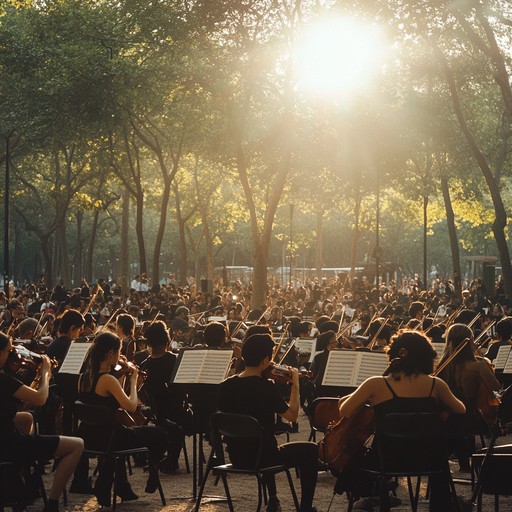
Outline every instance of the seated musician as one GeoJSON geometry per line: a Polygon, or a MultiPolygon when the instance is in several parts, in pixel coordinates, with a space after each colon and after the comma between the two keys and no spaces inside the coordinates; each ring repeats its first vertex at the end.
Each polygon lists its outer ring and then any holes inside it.
{"type": "Polygon", "coordinates": [[[311,365],[310,370],[314,376],[314,383],[317,388],[321,385],[323,378],[329,355],[329,352],[337,346],[337,339],[336,332],[332,330],[329,330],[318,335],[316,342],[316,350],[321,353],[316,354],[311,365]]]}
{"type": "Polygon", "coordinates": [[[496,333],[498,337],[498,340],[491,343],[485,355],[486,358],[493,362],[497,357],[500,346],[512,346],[512,339],[511,341],[512,334],[512,317],[503,317],[496,325],[496,333]]]}
{"type": "Polygon", "coordinates": [[[116,325],[116,334],[120,337],[122,345],[121,354],[126,357],[128,361],[133,361],[136,350],[135,329],[135,320],[130,314],[121,314],[117,316],[116,325]]]}
{"type": "MultiPolygon", "coordinates": [[[[79,398],[82,402],[103,406],[113,410],[121,408],[129,412],[136,411],[138,404],[137,378],[138,370],[134,367],[130,381],[130,394],[126,394],[123,388],[124,376],[117,378],[110,373],[120,360],[121,340],[114,333],[104,332],[97,336],[91,349],[89,369],[79,379],[79,398]]],[[[145,447],[149,448],[149,475],[145,489],[147,493],[156,492],[158,484],[158,467],[166,448],[167,440],[165,432],[157,426],[139,426],[129,427],[119,424],[116,428],[112,449],[123,449],[145,447]]],[[[112,461],[106,459],[99,469],[99,475],[95,484],[94,493],[100,506],[111,506],[111,489],[113,482],[113,470],[112,461]]],[[[79,433],[89,449],[105,449],[108,435],[102,427],[93,427],[82,423],[79,428],[79,433]]],[[[119,466],[116,471],[118,496],[125,502],[139,498],[133,492],[127,480],[124,461],[120,461],[119,466]]]]}
{"type": "MultiPolygon", "coordinates": [[[[389,413],[426,412],[436,412],[440,403],[451,413],[461,414],[465,412],[465,405],[454,396],[445,382],[437,377],[431,377],[436,353],[429,340],[424,334],[414,331],[402,331],[394,335],[388,353],[389,360],[393,362],[390,366],[389,373],[386,377],[372,377],[363,382],[356,391],[340,402],[339,410],[342,417],[349,418],[355,417],[365,404],[371,404],[378,427],[380,418],[389,413]]],[[[372,478],[358,469],[361,465],[370,465],[375,453],[371,450],[365,461],[354,461],[354,465],[340,474],[337,486],[338,493],[347,490],[358,496],[367,496],[373,486],[372,478]]],[[[448,474],[440,481],[431,481],[430,511],[434,512],[450,510],[451,502],[448,484],[448,474]]],[[[367,499],[358,501],[354,506],[354,510],[373,510],[371,502],[367,499]]],[[[421,457],[421,447],[418,447],[418,457],[421,457]]],[[[396,456],[400,457],[399,449],[396,456]]]]}
{"type": "Polygon", "coordinates": [[[6,365],[12,346],[10,339],[0,332],[0,448],[1,460],[28,463],[35,460],[45,461],[53,457],[60,457],[57,467],[45,512],[53,512],[59,510],[59,499],[65,487],[79,460],[83,450],[83,442],[80,438],[53,435],[47,436],[32,434],[33,422],[31,414],[27,412],[17,412],[20,400],[35,406],[42,406],[48,398],[49,382],[51,375],[51,365],[48,356],[42,356],[42,363],[40,369],[40,378],[37,390],[25,385],[13,376],[5,372],[6,365]]]}
{"type": "Polygon", "coordinates": [[[458,451],[460,469],[465,471],[469,470],[469,459],[474,447],[474,433],[480,432],[485,422],[478,411],[481,383],[484,382],[490,392],[497,391],[501,387],[488,360],[476,354],[472,331],[467,325],[457,323],[450,326],[446,334],[446,343],[444,352],[439,362],[441,366],[466,339],[467,342],[460,351],[442,371],[438,374],[448,385],[453,393],[466,404],[466,423],[465,428],[470,435],[467,436],[467,446],[465,452],[458,451]]]}
{"type": "Polygon", "coordinates": [[[59,335],[47,348],[46,353],[49,357],[58,361],[60,367],[67,354],[70,346],[73,341],[80,336],[85,320],[81,313],[77,310],[69,309],[60,317],[59,329],[58,330],[59,335]]]}
{"type": "Polygon", "coordinates": [[[383,325],[387,320],[384,318],[377,318],[370,323],[369,333],[370,335],[370,342],[374,341],[373,346],[373,350],[382,351],[385,347],[389,345],[390,340],[392,332],[390,327],[387,323],[383,325]]]}
{"type": "MultiPolygon", "coordinates": [[[[264,430],[265,442],[262,464],[268,466],[279,464],[299,468],[302,488],[300,510],[304,512],[316,511],[312,504],[316,485],[318,466],[317,448],[315,443],[303,442],[286,443],[278,446],[274,433],[275,413],[290,422],[297,421],[300,401],[299,392],[299,377],[296,369],[290,369],[292,374],[290,402],[286,403],[277,390],[275,384],[261,375],[270,365],[274,344],[270,334],[253,334],[246,339],[242,349],[242,356],[246,365],[244,372],[226,379],[220,386],[218,404],[218,410],[225,412],[246,414],[255,417],[261,424],[264,430]]],[[[240,467],[251,467],[256,457],[256,446],[244,440],[227,439],[228,450],[232,463],[240,467]]],[[[275,512],[281,510],[277,494],[275,479],[272,475],[265,482],[269,495],[267,512],[275,512]]]]}
{"type": "Polygon", "coordinates": [[[178,469],[178,462],[183,442],[183,430],[177,426],[182,426],[185,431],[189,430],[189,417],[187,413],[186,395],[175,389],[170,388],[171,379],[177,358],[175,354],[168,351],[170,340],[167,328],[164,322],[156,321],[145,330],[145,337],[150,348],[151,354],[142,364],[142,368],[147,374],[143,389],[149,395],[150,404],[157,419],[157,424],[166,430],[168,436],[167,455],[160,465],[162,472],[173,473],[178,469]],[[169,419],[172,423],[164,421],[169,419]]]}

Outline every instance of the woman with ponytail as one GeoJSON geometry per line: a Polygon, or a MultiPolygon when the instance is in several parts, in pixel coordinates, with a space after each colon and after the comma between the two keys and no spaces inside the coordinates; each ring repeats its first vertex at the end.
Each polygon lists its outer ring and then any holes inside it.
{"type": "MultiPolygon", "coordinates": [[[[136,410],[138,403],[137,381],[138,371],[135,367],[131,375],[129,395],[125,393],[123,387],[124,376],[117,378],[110,373],[119,361],[121,349],[121,339],[111,332],[103,332],[96,337],[90,352],[89,368],[81,377],[79,383],[79,398],[82,402],[106,407],[115,411],[120,408],[132,413],[136,410]]],[[[149,447],[149,476],[145,490],[149,493],[156,492],[158,484],[158,465],[165,452],[166,446],[166,433],[158,427],[148,426],[127,427],[120,424],[116,428],[112,449],[126,449],[140,447],[149,447]]],[[[111,461],[105,461],[100,467],[94,490],[98,503],[102,506],[110,506],[114,468],[111,461]]],[[[84,439],[87,449],[104,449],[108,440],[103,429],[81,424],[79,432],[84,439]]],[[[138,497],[132,490],[127,480],[124,465],[121,460],[116,471],[116,488],[118,496],[124,501],[134,500],[138,497]]]]}

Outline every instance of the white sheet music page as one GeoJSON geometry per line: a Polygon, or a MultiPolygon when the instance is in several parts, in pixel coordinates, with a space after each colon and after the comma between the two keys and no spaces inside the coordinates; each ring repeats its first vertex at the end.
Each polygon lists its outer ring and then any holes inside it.
{"type": "Polygon", "coordinates": [[[220,384],[226,377],[234,353],[230,350],[206,350],[207,354],[199,375],[198,383],[213,384],[220,384]]]}
{"type": "Polygon", "coordinates": [[[208,350],[194,349],[192,350],[184,350],[181,357],[180,365],[176,374],[173,382],[185,384],[190,383],[195,383],[199,382],[199,375],[206,357],[208,350]]]}
{"type": "Polygon", "coordinates": [[[357,373],[355,377],[355,385],[358,386],[368,378],[375,376],[381,376],[388,366],[388,359],[387,354],[375,352],[360,352],[361,356],[362,356],[357,369],[357,373]]]}
{"type": "Polygon", "coordinates": [[[497,355],[496,359],[494,361],[495,369],[499,370],[503,369],[503,373],[512,373],[512,359],[510,356],[512,350],[512,346],[500,346],[497,355]]]}
{"type": "Polygon", "coordinates": [[[444,351],[445,344],[444,343],[432,342],[432,345],[433,347],[436,351],[437,355],[435,360],[438,361],[441,357],[444,351]]]}
{"type": "Polygon", "coordinates": [[[79,374],[87,354],[89,350],[93,343],[72,343],[70,346],[66,356],[60,368],[59,373],[66,373],[78,375],[79,374]]]}
{"type": "Polygon", "coordinates": [[[295,348],[299,350],[300,353],[310,354],[315,351],[314,347],[316,347],[316,338],[297,338],[295,342],[295,348]]]}
{"type": "Polygon", "coordinates": [[[358,359],[360,353],[348,350],[330,350],[329,355],[321,386],[346,386],[344,387],[354,386],[354,372],[358,359]]]}

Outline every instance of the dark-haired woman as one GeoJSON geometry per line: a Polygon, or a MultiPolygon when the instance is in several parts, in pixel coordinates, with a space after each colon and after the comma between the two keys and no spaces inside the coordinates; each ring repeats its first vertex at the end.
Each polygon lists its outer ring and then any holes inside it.
{"type": "Polygon", "coordinates": [[[11,340],[4,334],[0,332],[0,454],[2,461],[11,461],[22,463],[27,463],[36,460],[47,460],[54,457],[60,458],[55,474],[48,501],[44,511],[49,512],[58,511],[58,502],[69,478],[73,472],[79,460],[83,450],[83,442],[80,438],[61,436],[52,436],[32,435],[33,422],[30,414],[26,412],[16,412],[21,401],[37,406],[43,406],[48,397],[49,382],[51,375],[51,365],[48,356],[42,356],[42,363],[40,369],[40,380],[37,389],[24,385],[16,378],[5,372],[5,368],[12,348],[11,340]]]}
{"type": "MultiPolygon", "coordinates": [[[[454,396],[445,382],[438,378],[430,375],[433,371],[434,361],[436,354],[427,336],[415,331],[402,331],[393,336],[388,355],[391,363],[389,373],[386,377],[371,377],[361,384],[358,389],[340,404],[339,410],[342,417],[350,418],[356,415],[366,403],[372,406],[378,428],[380,418],[390,413],[427,412],[436,412],[440,403],[449,411],[458,414],[465,413],[465,405],[454,396]]],[[[370,490],[371,484],[366,474],[353,468],[340,476],[338,490],[350,490],[358,495],[366,495],[361,489],[370,490]],[[361,486],[362,481],[367,484],[361,486]]],[[[432,483],[430,506],[431,511],[450,510],[450,498],[447,485],[448,480],[444,479],[441,485],[432,483]]],[[[371,509],[371,502],[356,503],[355,509],[364,510],[371,509]]]]}
{"type": "MultiPolygon", "coordinates": [[[[105,332],[98,335],[95,340],[90,355],[90,366],[87,372],[81,375],[79,383],[79,397],[82,402],[106,407],[115,411],[120,408],[132,413],[136,410],[138,403],[137,381],[138,369],[134,368],[130,381],[130,391],[127,395],[123,389],[123,377],[117,378],[110,373],[119,361],[121,349],[121,339],[113,333],[105,332]]],[[[166,433],[158,427],[150,426],[127,427],[119,424],[114,436],[114,449],[126,449],[146,446],[149,450],[149,476],[145,490],[149,493],[156,492],[158,484],[158,465],[164,454],[166,447],[166,433]]],[[[99,505],[110,507],[114,468],[111,461],[105,461],[99,469],[99,475],[94,489],[99,505]]],[[[87,447],[93,449],[104,449],[108,440],[103,428],[95,428],[81,423],[79,431],[85,441],[87,447]]],[[[118,495],[124,501],[133,500],[139,498],[132,491],[126,478],[124,464],[120,463],[116,471],[117,483],[116,487],[118,495]]]]}
{"type": "Polygon", "coordinates": [[[135,329],[135,320],[130,314],[121,314],[117,316],[116,325],[116,333],[120,338],[122,343],[121,354],[126,357],[128,361],[133,361],[136,350],[135,329]]]}
{"type": "Polygon", "coordinates": [[[461,471],[470,471],[469,459],[474,447],[474,433],[479,433],[486,424],[478,411],[480,393],[482,389],[482,383],[484,383],[484,390],[491,393],[500,389],[500,385],[488,360],[476,354],[472,330],[464,324],[456,323],[449,327],[446,333],[446,342],[444,352],[438,364],[439,367],[461,347],[460,351],[438,376],[447,383],[451,390],[466,406],[466,416],[464,429],[467,433],[465,441],[465,449],[459,447],[457,451],[461,471]]]}

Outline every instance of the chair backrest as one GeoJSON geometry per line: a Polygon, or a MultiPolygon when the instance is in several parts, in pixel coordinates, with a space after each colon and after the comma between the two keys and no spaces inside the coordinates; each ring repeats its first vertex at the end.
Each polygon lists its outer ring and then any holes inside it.
{"type": "Polygon", "coordinates": [[[439,415],[429,412],[418,412],[416,413],[389,413],[378,418],[376,424],[376,438],[380,467],[383,472],[433,472],[443,470],[449,461],[441,428],[442,424],[439,415]]]}
{"type": "Polygon", "coordinates": [[[216,450],[219,460],[223,460],[222,436],[235,439],[240,439],[255,440],[258,444],[258,451],[254,466],[255,469],[260,468],[260,464],[263,446],[263,429],[258,420],[251,416],[242,414],[233,413],[215,412],[210,416],[211,436],[211,440],[212,444],[216,450]]]}
{"type": "Polygon", "coordinates": [[[339,420],[339,408],[338,406],[339,398],[335,397],[319,397],[314,400],[311,405],[310,420],[310,424],[312,428],[321,432],[325,432],[326,428],[331,422],[339,420]]]}
{"type": "Polygon", "coordinates": [[[79,421],[89,425],[98,427],[101,426],[114,428],[116,424],[116,416],[115,411],[100,405],[88,404],[78,401],[76,401],[74,405],[74,412],[75,418],[79,421]]]}

